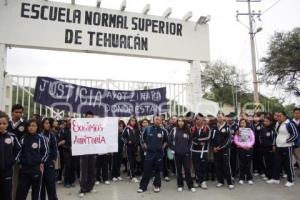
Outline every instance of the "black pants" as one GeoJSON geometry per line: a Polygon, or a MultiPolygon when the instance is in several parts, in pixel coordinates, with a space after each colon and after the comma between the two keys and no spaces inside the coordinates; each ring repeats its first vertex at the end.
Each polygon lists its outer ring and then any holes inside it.
{"type": "Polygon", "coordinates": [[[65,150],[64,153],[64,183],[65,185],[69,185],[74,184],[75,180],[75,174],[76,166],[74,162],[74,158],[72,156],[70,151],[69,150],[65,150]]]}
{"type": "Polygon", "coordinates": [[[83,155],[85,156],[80,156],[80,192],[85,193],[89,192],[93,189],[95,182],[96,178],[96,168],[95,170],[96,162],[96,155],[83,155]]]}
{"type": "Polygon", "coordinates": [[[189,189],[193,188],[193,181],[191,175],[191,155],[183,155],[175,154],[176,175],[177,179],[177,186],[179,187],[183,187],[184,185],[182,172],[182,168],[184,169],[185,177],[186,182],[189,189]]]}
{"type": "Polygon", "coordinates": [[[108,180],[109,172],[109,156],[106,154],[102,155],[97,155],[96,166],[96,180],[101,182],[101,179],[104,182],[108,180]]]}
{"type": "Polygon", "coordinates": [[[112,158],[112,178],[116,178],[120,177],[120,171],[122,159],[122,152],[116,152],[118,153],[113,153],[112,158]]]}
{"type": "Polygon", "coordinates": [[[235,177],[236,177],[238,170],[238,163],[237,148],[235,145],[232,145],[230,149],[230,161],[232,176],[235,177]]]}
{"type": "Polygon", "coordinates": [[[164,149],[163,162],[163,168],[162,169],[164,178],[165,177],[169,177],[168,160],[169,162],[167,155],[167,148],[164,149]]]}
{"type": "Polygon", "coordinates": [[[64,156],[63,149],[60,149],[59,152],[60,165],[60,169],[58,171],[58,180],[61,181],[62,179],[64,167],[64,156]]]}
{"type": "Polygon", "coordinates": [[[9,168],[11,169],[4,170],[0,170],[0,200],[12,200],[12,184],[13,168],[9,168]]]}
{"type": "Polygon", "coordinates": [[[248,181],[253,179],[252,172],[252,167],[253,153],[251,149],[249,151],[239,148],[237,150],[239,162],[240,178],[240,180],[244,180],[246,179],[248,181]]]}
{"type": "Polygon", "coordinates": [[[294,182],[294,169],[292,163],[292,147],[277,147],[274,156],[273,180],[274,179],[277,180],[279,180],[281,171],[282,171],[282,166],[287,176],[287,180],[290,182],[294,182]]]}
{"type": "Polygon", "coordinates": [[[148,152],[147,153],[144,160],[144,167],[142,179],[140,183],[140,189],[145,190],[147,190],[147,187],[151,178],[153,174],[153,170],[155,172],[154,175],[155,176],[154,181],[153,183],[154,187],[161,187],[161,173],[162,165],[163,153],[161,152],[154,153],[148,152]]]}
{"type": "Polygon", "coordinates": [[[224,177],[227,181],[227,185],[232,185],[232,179],[230,163],[230,153],[228,148],[224,149],[223,149],[218,152],[214,153],[214,157],[216,169],[216,174],[218,182],[224,184],[224,177]]]}
{"type": "Polygon", "coordinates": [[[268,179],[272,179],[272,170],[274,153],[273,152],[272,146],[268,147],[263,147],[261,148],[261,152],[263,157],[264,171],[265,174],[268,179]]]}
{"type": "Polygon", "coordinates": [[[39,168],[39,166],[31,167],[24,167],[24,166],[20,169],[19,174],[19,178],[18,183],[16,196],[16,200],[26,200],[30,187],[32,188],[32,193],[31,191],[32,199],[33,200],[40,200],[41,187],[42,181],[42,174],[39,168]]]}
{"type": "Polygon", "coordinates": [[[263,161],[260,145],[254,145],[253,152],[253,171],[258,172],[256,173],[262,174],[264,170],[263,167],[264,167],[263,162],[263,161]]]}
{"type": "Polygon", "coordinates": [[[54,168],[54,165],[49,165],[51,166],[45,166],[43,175],[42,184],[41,196],[41,200],[46,200],[46,190],[47,192],[48,200],[58,200],[56,189],[56,184],[57,176],[56,172],[54,168]]]}
{"type": "Polygon", "coordinates": [[[202,153],[196,152],[192,152],[192,157],[194,169],[195,170],[196,180],[197,183],[200,184],[205,181],[206,173],[207,175],[208,163],[208,157],[207,152],[202,153]]]}
{"type": "Polygon", "coordinates": [[[137,152],[137,148],[135,146],[131,145],[127,145],[127,156],[129,164],[129,173],[130,179],[134,178],[136,175],[136,167],[137,161],[136,163],[137,152]]]}

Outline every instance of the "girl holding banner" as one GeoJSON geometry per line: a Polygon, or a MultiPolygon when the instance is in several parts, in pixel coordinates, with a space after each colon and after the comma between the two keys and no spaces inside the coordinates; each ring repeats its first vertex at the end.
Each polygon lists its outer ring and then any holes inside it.
{"type": "Polygon", "coordinates": [[[239,183],[243,186],[245,179],[245,177],[248,182],[249,186],[253,184],[253,178],[251,168],[252,170],[253,150],[253,146],[255,142],[255,136],[253,132],[250,128],[247,127],[247,123],[245,119],[241,119],[239,123],[239,130],[237,134],[235,134],[234,138],[234,142],[237,146],[240,174],[240,179],[239,183]]]}

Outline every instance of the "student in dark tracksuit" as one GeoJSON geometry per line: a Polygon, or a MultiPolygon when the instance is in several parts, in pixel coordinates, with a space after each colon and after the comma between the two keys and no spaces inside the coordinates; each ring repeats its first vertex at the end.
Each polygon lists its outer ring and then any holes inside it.
{"type": "Polygon", "coordinates": [[[292,152],[293,142],[297,139],[298,135],[297,129],[296,128],[294,124],[288,119],[286,114],[283,110],[279,112],[275,112],[277,113],[278,121],[275,128],[276,134],[277,132],[276,139],[276,146],[274,156],[273,175],[273,179],[267,181],[267,183],[272,184],[279,184],[280,180],[279,181],[281,169],[283,168],[287,175],[287,181],[285,185],[286,187],[290,187],[294,185],[294,169],[292,165],[292,152]]]}
{"type": "MultiPolygon", "coordinates": [[[[96,178],[96,167],[95,169],[96,163],[96,155],[82,155],[84,156],[80,156],[80,186],[79,197],[83,197],[86,193],[92,192],[93,189],[95,184],[96,178]]],[[[85,117],[88,118],[93,118],[94,116],[93,112],[89,111],[88,111],[85,113],[85,117]]]]}
{"type": "MultiPolygon", "coordinates": [[[[175,115],[174,115],[170,118],[169,123],[169,124],[166,128],[168,132],[168,136],[169,134],[174,127],[176,127],[177,120],[177,116],[175,115]]],[[[175,174],[176,174],[175,162],[173,158],[173,160],[170,160],[166,155],[167,159],[168,164],[167,162],[168,166],[169,165],[168,167],[174,175],[175,174]]],[[[167,147],[165,151],[167,151],[168,148],[167,147]]],[[[164,179],[167,181],[168,181],[168,179],[164,179]]]]}
{"type": "Polygon", "coordinates": [[[13,133],[9,133],[7,130],[9,120],[8,116],[4,113],[0,112],[0,199],[7,200],[12,200],[12,182],[13,170],[13,166],[19,154],[21,146],[17,138],[13,133]]]}
{"type": "Polygon", "coordinates": [[[230,155],[231,135],[230,130],[228,126],[224,120],[224,114],[220,112],[217,116],[217,126],[213,127],[212,130],[212,135],[211,144],[213,148],[215,164],[216,166],[216,173],[218,182],[217,187],[222,187],[224,184],[224,177],[227,181],[230,190],[234,188],[231,172],[230,161],[230,155]]]}
{"type": "MultiPolygon", "coordinates": [[[[25,127],[26,121],[22,118],[24,109],[22,105],[18,104],[16,104],[12,106],[11,119],[8,126],[7,131],[14,134],[17,138],[19,142],[25,133],[25,127]]],[[[16,163],[13,168],[14,173],[13,174],[13,199],[15,199],[16,191],[17,186],[18,182],[19,167],[16,163]]]]}
{"type": "Polygon", "coordinates": [[[123,154],[123,148],[124,144],[122,138],[122,134],[125,127],[126,126],[123,120],[119,120],[118,125],[118,152],[113,153],[112,158],[112,180],[115,181],[121,181],[122,179],[120,172],[121,165],[123,154]]]}
{"type": "Polygon", "coordinates": [[[20,167],[18,184],[16,196],[16,200],[26,200],[30,187],[32,190],[32,200],[39,200],[41,191],[42,179],[44,168],[44,163],[46,162],[48,154],[46,145],[45,138],[38,133],[38,122],[35,120],[29,120],[27,123],[25,128],[26,132],[21,141],[21,148],[19,160],[20,167]]]}
{"type": "Polygon", "coordinates": [[[74,184],[75,180],[75,172],[76,168],[74,160],[72,156],[71,147],[71,132],[70,128],[71,126],[70,121],[69,119],[66,123],[66,127],[65,128],[61,130],[61,135],[59,143],[59,146],[61,146],[63,154],[64,162],[64,186],[67,188],[69,188],[74,184]]]}
{"type": "Polygon", "coordinates": [[[227,115],[226,116],[226,121],[228,126],[229,126],[231,133],[231,138],[230,155],[230,161],[232,176],[235,177],[238,173],[238,162],[237,151],[237,147],[235,143],[233,142],[235,134],[237,133],[239,128],[238,124],[234,121],[234,116],[231,114],[227,115]]]}
{"type": "Polygon", "coordinates": [[[274,128],[272,124],[272,118],[267,116],[264,117],[263,127],[260,135],[259,140],[261,147],[261,151],[263,159],[264,163],[263,161],[265,171],[264,172],[266,176],[267,177],[263,180],[268,180],[272,179],[272,173],[273,157],[275,148],[275,144],[276,134],[274,128]]]}
{"type": "Polygon", "coordinates": [[[191,175],[191,151],[192,141],[193,139],[191,134],[190,129],[187,124],[183,117],[178,117],[177,126],[177,127],[172,130],[169,136],[169,146],[174,152],[175,156],[176,174],[177,178],[177,182],[178,192],[182,192],[184,184],[183,179],[182,172],[182,168],[184,169],[187,186],[190,191],[194,192],[196,191],[193,185],[193,181],[191,175]]]}
{"type": "MultiPolygon", "coordinates": [[[[163,176],[165,181],[168,182],[170,181],[169,176],[168,161],[167,152],[167,148],[164,148],[163,160],[163,164],[162,168],[163,176]]],[[[164,136],[165,134],[168,138],[169,133],[166,128],[165,129],[162,123],[161,126],[161,127],[164,133],[164,136]]]]}
{"type": "Polygon", "coordinates": [[[41,198],[43,200],[47,199],[46,198],[46,190],[47,192],[48,200],[56,200],[58,199],[56,189],[56,185],[57,175],[55,169],[55,162],[57,158],[57,153],[58,151],[57,146],[56,139],[54,135],[51,131],[51,126],[49,118],[44,118],[41,125],[43,130],[42,131],[42,135],[45,139],[48,149],[48,157],[44,165],[44,169],[42,185],[41,198]]]}
{"type": "Polygon", "coordinates": [[[192,152],[192,158],[195,172],[196,176],[196,181],[199,186],[203,189],[207,189],[207,186],[205,181],[205,177],[207,173],[208,162],[208,158],[209,144],[211,136],[209,127],[208,126],[204,124],[204,117],[201,113],[197,113],[195,121],[196,119],[195,125],[191,130],[192,134],[193,142],[191,150],[192,152]]]}
{"type": "Polygon", "coordinates": [[[260,117],[261,117],[261,114],[257,113],[255,113],[253,117],[253,123],[252,125],[254,130],[253,130],[255,134],[255,141],[256,141],[253,148],[253,167],[254,175],[263,175],[263,170],[264,172],[263,165],[263,161],[262,157],[261,148],[259,141],[259,137],[261,133],[263,125],[262,125],[260,117]]]}
{"type": "Polygon", "coordinates": [[[160,192],[161,182],[161,175],[160,175],[162,167],[163,152],[168,140],[167,136],[164,132],[160,126],[161,124],[161,116],[154,116],[153,120],[154,124],[151,126],[147,127],[143,133],[142,142],[142,144],[146,153],[144,163],[144,171],[141,182],[140,181],[140,186],[137,192],[141,193],[147,190],[147,187],[154,171],[154,173],[155,177],[153,182],[154,188],[154,192],[160,192]]]}
{"type": "Polygon", "coordinates": [[[140,133],[138,127],[137,121],[135,117],[131,117],[129,120],[127,125],[122,134],[122,139],[124,143],[126,146],[128,162],[129,162],[129,175],[132,182],[139,182],[137,178],[135,177],[136,175],[136,161],[138,146],[140,143],[140,133]]]}

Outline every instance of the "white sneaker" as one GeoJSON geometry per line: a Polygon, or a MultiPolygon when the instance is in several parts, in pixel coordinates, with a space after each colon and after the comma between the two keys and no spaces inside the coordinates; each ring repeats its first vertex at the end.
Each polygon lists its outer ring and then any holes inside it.
{"type": "Polygon", "coordinates": [[[287,174],[283,174],[282,178],[283,176],[283,178],[287,178],[287,174]]]}
{"type": "Polygon", "coordinates": [[[97,193],[97,191],[98,190],[95,189],[91,190],[91,193],[97,193]]]}
{"type": "Polygon", "coordinates": [[[63,182],[59,180],[58,182],[57,180],[57,184],[61,184],[63,182]]]}
{"type": "Polygon", "coordinates": [[[112,182],[117,182],[118,180],[119,179],[114,177],[112,180],[114,181],[112,182]]]}
{"type": "Polygon", "coordinates": [[[198,183],[194,183],[194,187],[197,188],[199,187],[199,184],[198,183]]]}
{"type": "Polygon", "coordinates": [[[160,192],[160,188],[158,187],[154,187],[154,191],[155,193],[159,193],[160,192]]]}
{"type": "Polygon", "coordinates": [[[106,185],[110,185],[111,184],[110,181],[105,181],[104,184],[106,185]]]}
{"type": "Polygon", "coordinates": [[[266,181],[269,179],[267,177],[263,177],[263,180],[266,181]]]}
{"type": "Polygon", "coordinates": [[[122,181],[124,179],[121,177],[116,178],[120,181],[122,181]]]}
{"type": "Polygon", "coordinates": [[[228,188],[231,189],[229,190],[234,189],[234,185],[229,185],[228,188]]]}
{"type": "Polygon", "coordinates": [[[132,178],[132,180],[131,181],[135,183],[139,183],[139,180],[136,178],[132,178]]]}
{"type": "Polygon", "coordinates": [[[291,187],[295,185],[294,182],[286,182],[285,187],[291,187]]]}
{"type": "Polygon", "coordinates": [[[196,192],[196,189],[195,188],[191,188],[190,191],[192,192],[196,192]]]}
{"type": "Polygon", "coordinates": [[[224,185],[221,183],[219,183],[215,186],[218,188],[222,187],[224,185]]]}
{"type": "Polygon", "coordinates": [[[253,185],[254,184],[252,180],[249,180],[248,183],[249,185],[253,185]]]}
{"type": "Polygon", "coordinates": [[[267,176],[265,174],[261,174],[262,179],[263,178],[267,176]]]}
{"type": "Polygon", "coordinates": [[[205,181],[201,183],[201,188],[204,189],[208,189],[206,182],[205,181]]]}
{"type": "Polygon", "coordinates": [[[100,181],[96,181],[95,184],[95,185],[99,185],[100,183],[100,181]]]}
{"type": "Polygon", "coordinates": [[[271,179],[266,182],[269,184],[280,184],[280,181],[278,180],[271,179]]]}
{"type": "Polygon", "coordinates": [[[137,193],[141,193],[145,192],[145,191],[139,188],[137,191],[137,193]]]}
{"type": "Polygon", "coordinates": [[[79,197],[82,198],[86,195],[83,193],[79,193],[79,197]]]}
{"type": "Polygon", "coordinates": [[[169,177],[165,177],[164,179],[167,183],[168,181],[169,183],[170,179],[169,177]]]}
{"type": "Polygon", "coordinates": [[[177,191],[180,192],[184,191],[183,190],[183,188],[182,187],[178,187],[177,191]]]}
{"type": "Polygon", "coordinates": [[[243,182],[245,181],[241,180],[240,179],[239,184],[243,185],[245,183],[243,182]]]}
{"type": "Polygon", "coordinates": [[[252,175],[256,176],[260,175],[256,172],[252,175]]]}

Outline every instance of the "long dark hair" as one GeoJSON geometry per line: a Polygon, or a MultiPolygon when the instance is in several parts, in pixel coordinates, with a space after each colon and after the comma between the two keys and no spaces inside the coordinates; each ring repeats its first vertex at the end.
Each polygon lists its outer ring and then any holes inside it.
{"type": "Polygon", "coordinates": [[[45,131],[44,130],[44,124],[47,120],[49,122],[50,126],[49,131],[51,131],[51,128],[52,130],[54,120],[51,118],[46,118],[48,117],[44,118],[43,119],[41,123],[41,130],[45,131]]]}
{"type": "Polygon", "coordinates": [[[128,121],[127,124],[127,126],[131,126],[130,123],[131,120],[135,120],[136,122],[133,128],[137,133],[139,130],[138,122],[135,116],[131,116],[128,121]]]}
{"type": "Polygon", "coordinates": [[[176,127],[179,128],[179,126],[178,121],[181,120],[185,123],[184,124],[182,128],[184,131],[186,133],[190,135],[191,133],[190,129],[187,122],[183,116],[179,116],[177,120],[176,127]]]}

